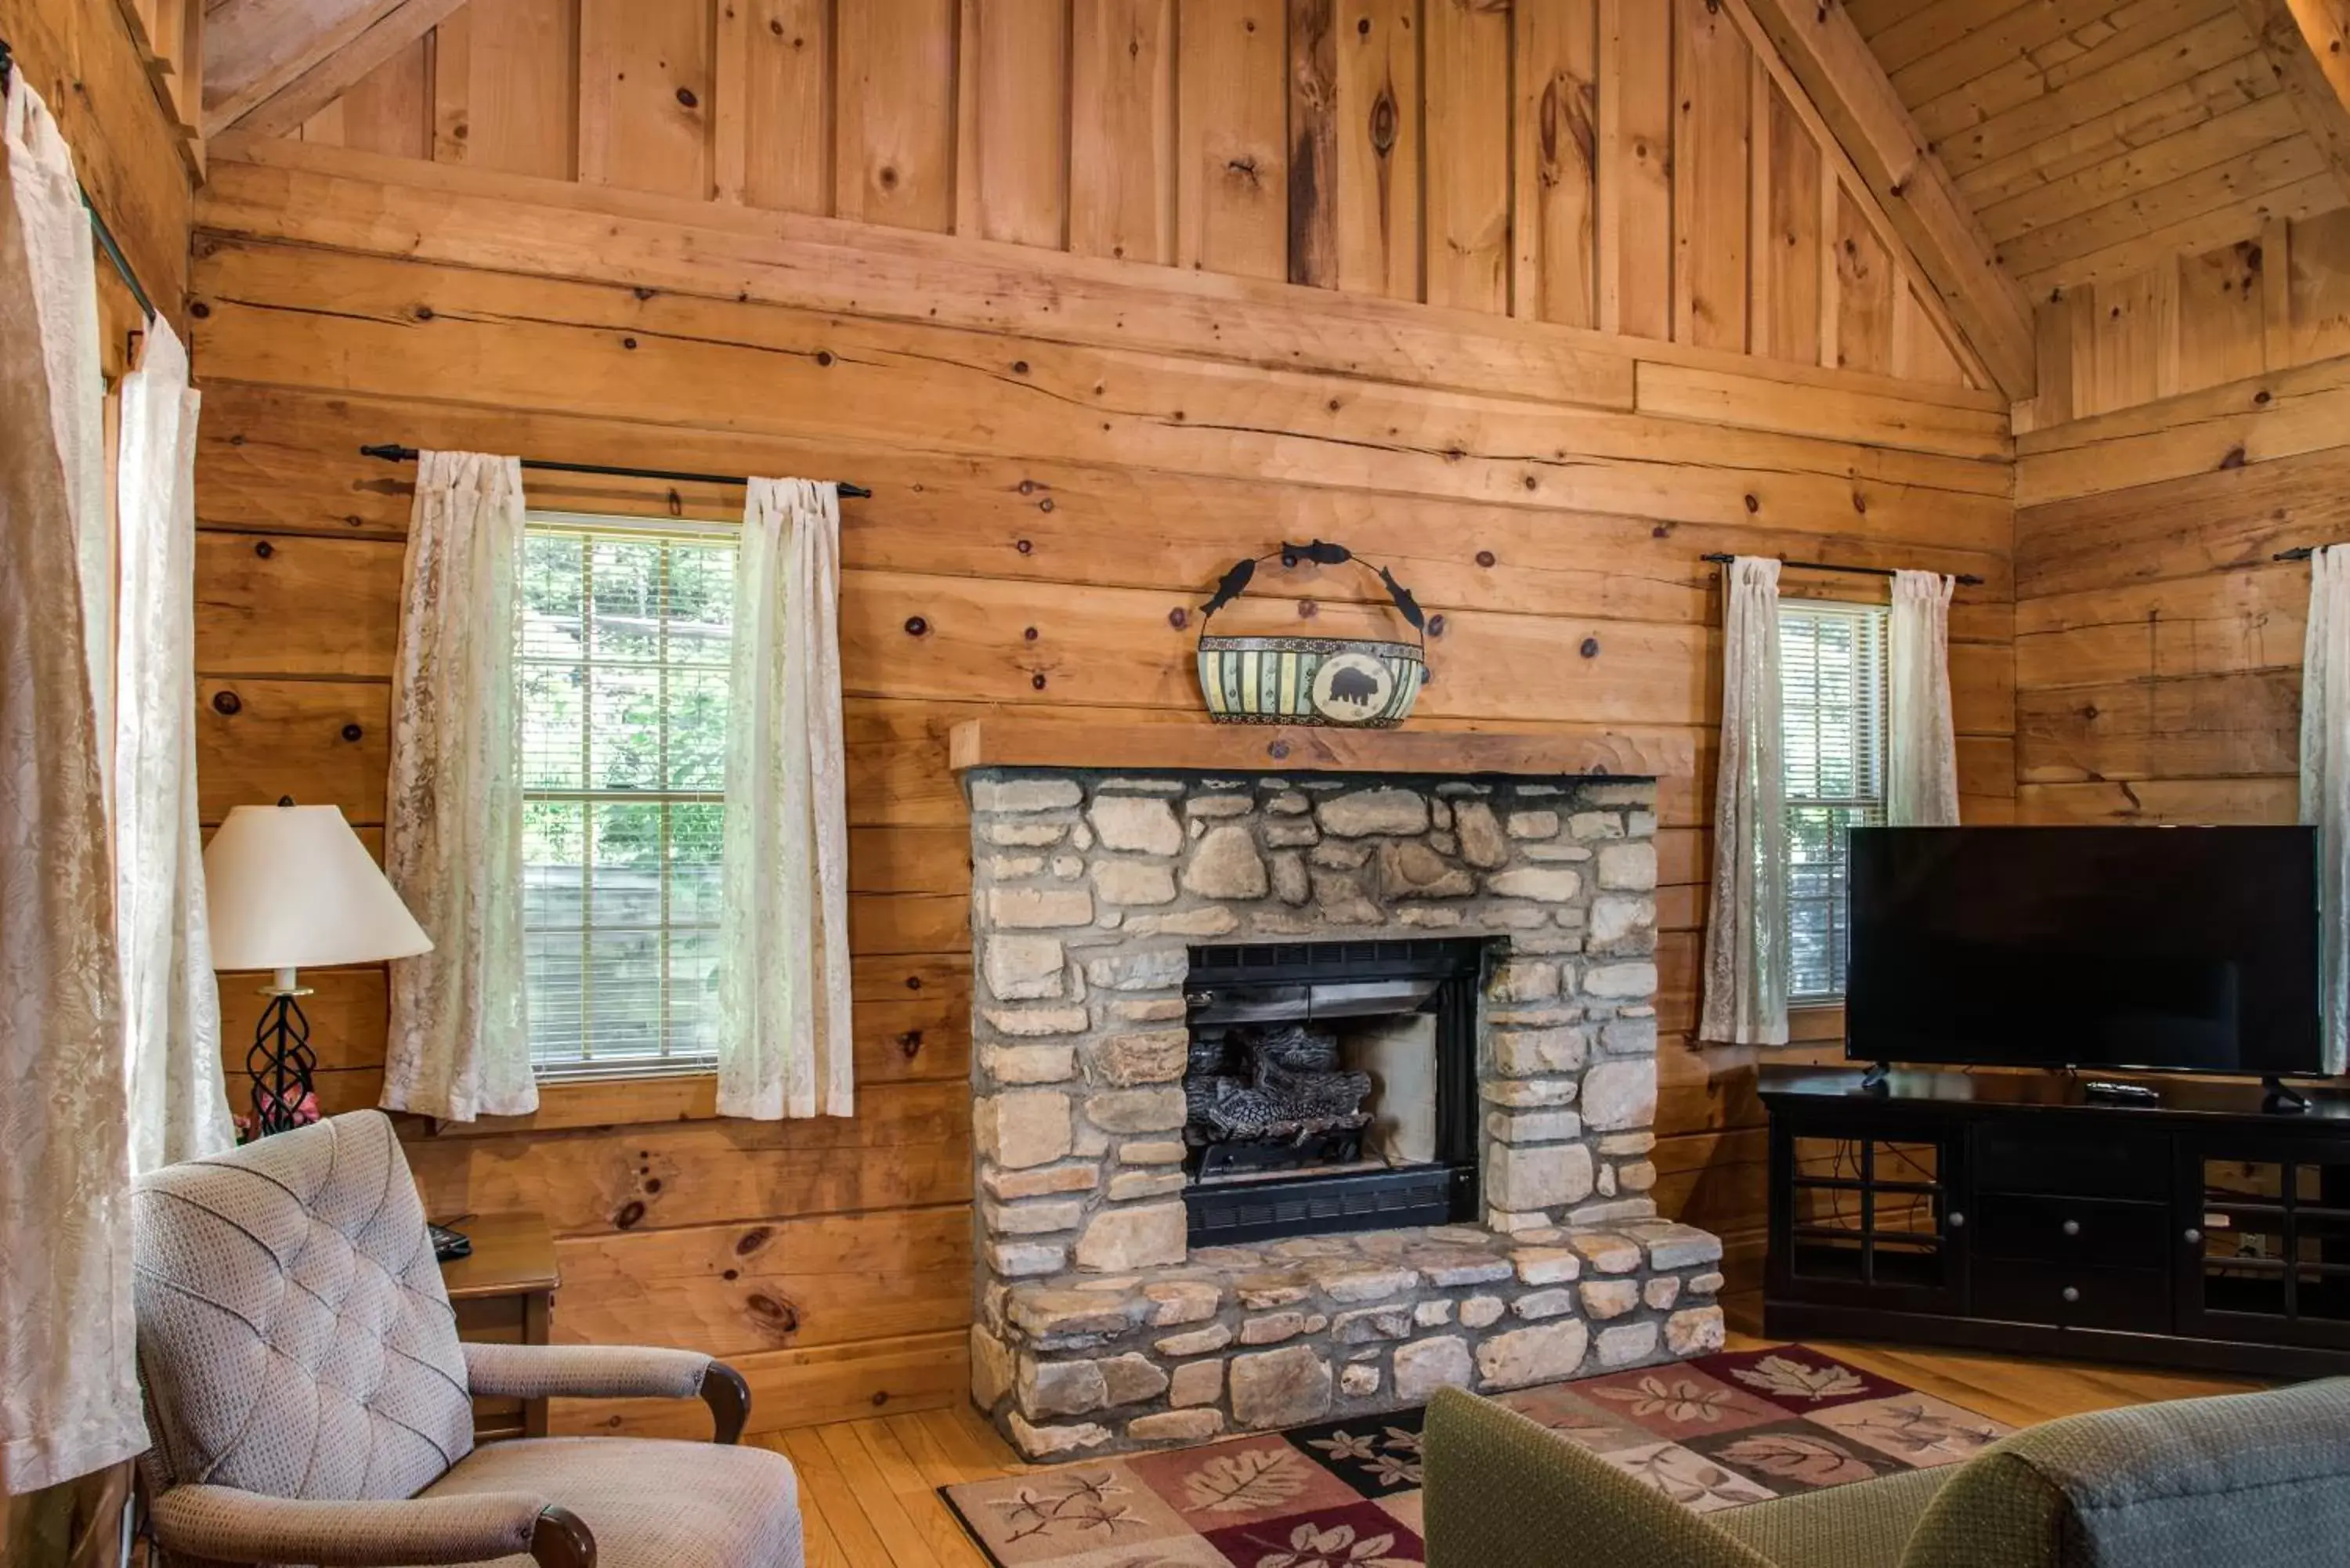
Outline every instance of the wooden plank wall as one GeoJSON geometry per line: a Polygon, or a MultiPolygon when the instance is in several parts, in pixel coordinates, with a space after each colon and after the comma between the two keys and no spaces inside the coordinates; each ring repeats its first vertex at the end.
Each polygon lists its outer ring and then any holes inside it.
{"type": "Polygon", "coordinates": [[[1877,208],[1736,0],[472,0],[298,129],[306,140],[470,169],[971,237],[1401,299],[1951,384],[1988,384],[1877,208]]]}
{"type": "Polygon", "coordinates": [[[2156,265],[2116,277],[2064,287],[2037,307],[2039,393],[2016,410],[2018,431],[2042,429],[2350,353],[2350,207],[2340,206],[2338,193],[2312,215],[2272,216],[2252,239],[2167,258],[2156,265]]]}
{"type": "MultiPolygon", "coordinates": [[[[413,1137],[411,1153],[436,1215],[528,1204],[550,1214],[566,1272],[559,1336],[696,1345],[743,1366],[772,1423],[962,1397],[969,1248],[967,824],[943,748],[952,723],[999,710],[1079,723],[1199,721],[1190,654],[1201,585],[1282,537],[1334,537],[1387,562],[1442,621],[1421,721],[1433,727],[1613,728],[1687,739],[1702,765],[1663,788],[1661,1202],[1731,1237],[1742,1270],[1760,1260],[1762,1148],[1751,1054],[1691,1047],[1718,706],[1716,548],[1981,574],[1955,611],[1953,667],[1967,811],[1994,820],[2012,810],[2012,441],[1997,393],[1855,374],[1495,314],[858,222],[814,218],[292,141],[221,139],[199,215],[194,348],[206,401],[199,461],[200,783],[206,816],[279,794],[335,803],[376,839],[410,474],[357,454],[380,440],[692,471],[845,476],[878,493],[845,507],[843,651],[848,705],[859,1111],[854,1119],[764,1126],[712,1119],[707,1081],[552,1090],[536,1121],[413,1137]]],[[[383,1057],[383,975],[359,970],[312,975],[330,1106],[371,1104],[383,1057]]],[[[739,491],[548,479],[531,485],[540,505],[724,518],[739,491]]],[[[1254,624],[1374,625],[1355,583],[1310,574],[1272,586],[1254,624]]],[[[563,1422],[657,1429],[673,1415],[588,1407],[563,1422]]],[[[1055,185],[987,186],[1002,222],[1055,185]]],[[[1178,193],[1177,244],[1215,224],[1178,193]]],[[[1790,588],[1846,596],[1882,589],[1833,576],[1790,588]]],[[[230,982],[232,1041],[255,1004],[230,982]]],[[[1482,287],[1466,244],[1451,286],[1482,287]]],[[[1111,231],[1140,235],[1143,208],[1121,206],[1111,231]]],[[[1484,233],[1462,204],[1456,236],[1484,233]]]]}
{"type": "Polygon", "coordinates": [[[2270,560],[2278,549],[2350,539],[2350,357],[2338,357],[2037,431],[2019,440],[2016,582],[2019,814],[2034,822],[2285,823],[2295,819],[2300,677],[2308,584],[2307,566],[2270,560]]]}
{"type": "MultiPolygon", "coordinates": [[[[0,0],[0,37],[8,40],[17,66],[54,113],[75,156],[77,172],[157,306],[176,319],[182,306],[187,274],[192,154],[178,116],[167,107],[180,81],[150,55],[140,34],[175,8],[158,0],[120,6],[113,0],[0,0]]],[[[111,356],[120,349],[124,335],[140,325],[135,305],[100,257],[101,298],[111,356]]]]}

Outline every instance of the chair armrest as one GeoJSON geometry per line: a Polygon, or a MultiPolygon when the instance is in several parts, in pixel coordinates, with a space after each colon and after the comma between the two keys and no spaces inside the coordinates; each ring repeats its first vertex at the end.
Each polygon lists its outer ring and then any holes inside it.
{"type": "Polygon", "coordinates": [[[1425,1539],[1430,1563],[1492,1568],[1555,1568],[1568,1563],[1605,1564],[1609,1568],[1773,1568],[1769,1560],[1631,1475],[1528,1417],[1455,1388],[1439,1389],[1428,1406],[1423,1442],[1425,1539]]]}
{"type": "Polygon", "coordinates": [[[715,1442],[730,1445],[738,1439],[750,1410],[747,1386],[735,1370],[700,1353],[667,1348],[592,1345],[536,1345],[466,1342],[463,1346],[471,1393],[529,1399],[551,1397],[702,1397],[712,1409],[715,1442]]]}
{"type": "Polygon", "coordinates": [[[386,1565],[477,1563],[527,1552],[544,1568],[593,1568],[595,1542],[584,1523],[565,1509],[524,1493],[494,1493],[442,1498],[355,1501],[288,1500],[213,1485],[184,1485],[166,1492],[150,1510],[158,1542],[169,1554],[230,1563],[307,1563],[328,1568],[382,1568],[386,1565]]]}

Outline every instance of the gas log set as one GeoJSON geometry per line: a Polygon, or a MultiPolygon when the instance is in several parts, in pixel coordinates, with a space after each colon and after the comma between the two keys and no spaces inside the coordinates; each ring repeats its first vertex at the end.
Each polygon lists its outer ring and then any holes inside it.
{"type": "Polygon", "coordinates": [[[1342,1067],[1339,1038],[1299,1023],[1199,1031],[1191,1042],[1185,1087],[1188,1114],[1186,1136],[1198,1178],[1351,1162],[1360,1158],[1364,1131],[1373,1119],[1366,1106],[1374,1087],[1369,1073],[1342,1067]]]}

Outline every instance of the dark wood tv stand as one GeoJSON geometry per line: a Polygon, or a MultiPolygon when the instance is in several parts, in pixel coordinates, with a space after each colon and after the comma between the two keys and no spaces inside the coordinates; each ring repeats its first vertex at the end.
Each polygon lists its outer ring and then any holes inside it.
{"type": "Polygon", "coordinates": [[[2077,1080],[2053,1074],[1899,1070],[1865,1089],[1860,1070],[1765,1066],[1759,1089],[1769,1116],[1769,1236],[1764,1330],[1773,1337],[1838,1337],[1940,1345],[2289,1377],[2350,1373],[2350,1101],[2314,1095],[2303,1112],[2266,1108],[2262,1085],[2192,1079],[2158,1079],[2158,1104],[2086,1099],[2077,1080]]]}

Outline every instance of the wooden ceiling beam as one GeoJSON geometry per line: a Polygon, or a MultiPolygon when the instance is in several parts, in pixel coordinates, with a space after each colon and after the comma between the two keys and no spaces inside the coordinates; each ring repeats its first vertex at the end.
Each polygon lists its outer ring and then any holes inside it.
{"type": "Polygon", "coordinates": [[[2350,0],[2237,0],[2239,9],[2257,37],[2282,88],[2330,169],[2345,202],[2350,200],[2350,0]]]}
{"type": "Polygon", "coordinates": [[[2032,307],[2018,285],[1999,265],[1991,242],[1925,140],[1882,67],[1839,0],[1750,0],[1753,16],[1804,88],[2004,394],[2018,401],[2034,394],[2036,372],[2032,307]]]}
{"type": "Polygon", "coordinates": [[[283,84],[277,90],[243,114],[234,123],[237,130],[265,136],[288,135],[385,62],[412,46],[463,4],[466,0],[396,0],[356,36],[283,84]]]}
{"type": "Polygon", "coordinates": [[[257,105],[359,36],[399,5],[401,0],[211,0],[204,21],[203,132],[210,138],[234,124],[257,105]]]}

